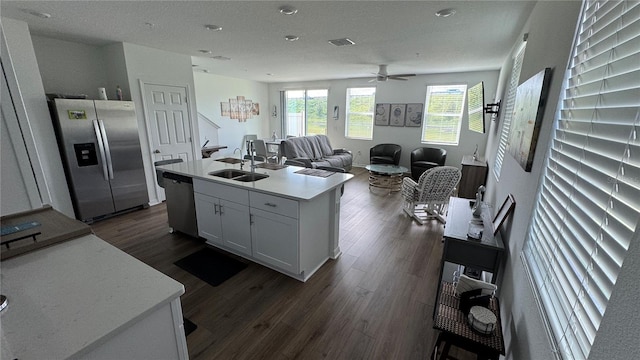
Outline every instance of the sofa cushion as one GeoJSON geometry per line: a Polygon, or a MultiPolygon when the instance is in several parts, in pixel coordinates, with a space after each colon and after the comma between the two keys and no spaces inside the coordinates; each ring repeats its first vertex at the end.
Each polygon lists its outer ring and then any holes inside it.
{"type": "Polygon", "coordinates": [[[295,137],[286,140],[282,142],[284,152],[284,156],[288,158],[304,158],[313,159],[313,151],[308,140],[304,137],[295,137]]]}
{"type": "Polygon", "coordinates": [[[303,137],[308,141],[312,151],[312,159],[316,160],[321,159],[323,159],[324,155],[319,142],[318,140],[318,136],[305,136],[307,137],[303,137]]]}
{"type": "Polygon", "coordinates": [[[325,135],[316,135],[316,138],[318,142],[322,152],[323,156],[329,156],[333,155],[333,150],[330,143],[329,138],[325,135]]]}

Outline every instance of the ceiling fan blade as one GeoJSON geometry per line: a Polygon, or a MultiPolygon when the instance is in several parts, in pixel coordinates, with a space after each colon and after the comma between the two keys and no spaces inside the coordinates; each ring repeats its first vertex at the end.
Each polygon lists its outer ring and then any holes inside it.
{"type": "Polygon", "coordinates": [[[392,74],[394,75],[390,75],[388,76],[401,77],[412,77],[417,75],[415,74],[392,74]]]}
{"type": "Polygon", "coordinates": [[[387,77],[388,79],[397,80],[407,81],[408,79],[396,76],[397,75],[391,75],[387,77]]]}

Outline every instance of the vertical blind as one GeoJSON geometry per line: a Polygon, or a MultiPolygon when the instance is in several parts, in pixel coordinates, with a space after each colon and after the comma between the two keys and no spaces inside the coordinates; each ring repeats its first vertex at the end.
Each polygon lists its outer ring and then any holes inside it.
{"type": "Polygon", "coordinates": [[[640,125],[640,1],[586,0],[574,43],[572,58],[567,71],[553,137],[543,173],[536,206],[522,254],[522,258],[558,356],[563,359],[584,359],[588,357],[631,240],[638,228],[640,213],[640,141],[637,136],[640,125]]]}
{"type": "Polygon", "coordinates": [[[526,46],[526,42],[525,41],[518,51],[514,59],[506,100],[504,106],[504,110],[503,123],[494,165],[494,172],[496,179],[500,178],[501,169],[506,150],[508,140],[515,101],[515,97],[518,85],[526,46]]]}

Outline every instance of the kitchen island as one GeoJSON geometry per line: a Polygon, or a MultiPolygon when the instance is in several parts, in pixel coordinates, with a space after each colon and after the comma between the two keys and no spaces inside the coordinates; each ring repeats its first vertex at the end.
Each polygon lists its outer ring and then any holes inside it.
{"type": "Polygon", "coordinates": [[[339,231],[341,186],[354,176],[347,173],[319,173],[320,177],[303,173],[312,170],[294,166],[283,167],[271,164],[264,164],[265,168],[255,168],[255,174],[267,176],[257,181],[242,182],[238,176],[232,178],[231,172],[250,171],[249,161],[241,168],[241,164],[209,159],[198,160],[159,167],[164,171],[192,178],[198,228],[198,235],[206,239],[207,243],[283,273],[304,282],[330,258],[335,259],[340,256],[339,231]],[[231,178],[211,174],[225,174],[231,178]]]}

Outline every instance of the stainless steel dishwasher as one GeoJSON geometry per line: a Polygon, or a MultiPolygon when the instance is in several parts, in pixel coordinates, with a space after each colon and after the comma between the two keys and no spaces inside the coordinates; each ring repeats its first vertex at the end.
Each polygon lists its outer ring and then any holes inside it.
{"type": "Polygon", "coordinates": [[[162,174],[167,206],[168,220],[170,228],[170,232],[178,231],[190,235],[194,237],[198,237],[198,233],[193,190],[193,181],[191,177],[167,172],[163,172],[162,174]]]}

